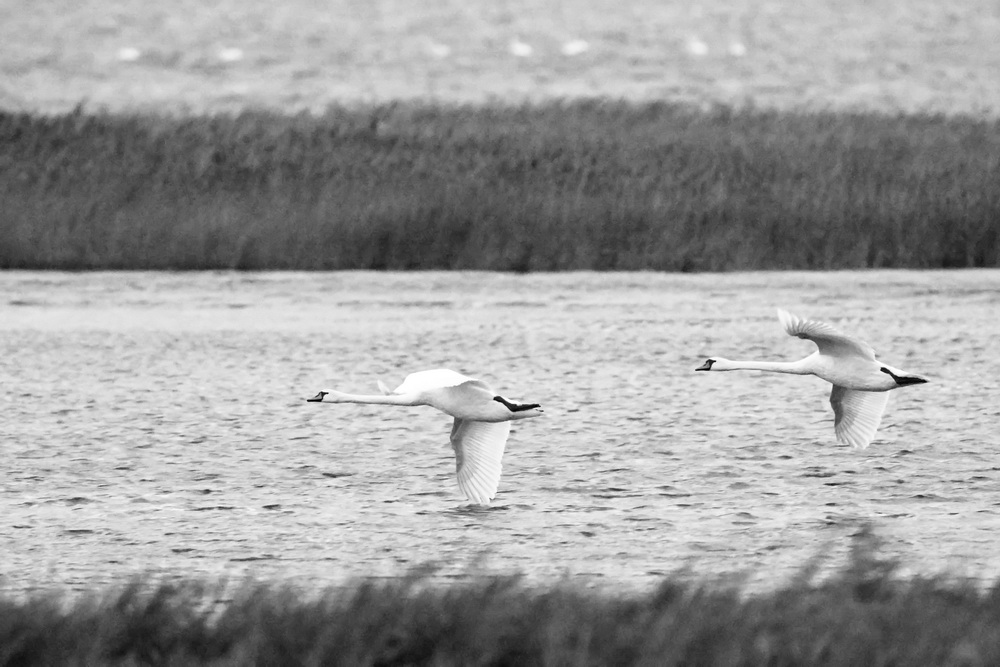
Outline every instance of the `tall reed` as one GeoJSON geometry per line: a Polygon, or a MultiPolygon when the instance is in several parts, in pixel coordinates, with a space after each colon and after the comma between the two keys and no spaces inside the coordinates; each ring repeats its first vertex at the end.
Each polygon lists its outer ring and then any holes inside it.
{"type": "Polygon", "coordinates": [[[71,269],[482,269],[512,271],[595,270],[709,271],[754,269],[923,268],[1000,266],[1000,121],[960,117],[780,112],[721,108],[705,111],[664,103],[578,101],[526,106],[442,106],[402,103],[363,108],[332,108],[322,116],[246,112],[238,115],[182,118],[74,113],[58,116],[0,114],[0,268],[71,269]]]}
{"type": "Polygon", "coordinates": [[[38,595],[22,600],[0,598],[0,665],[100,664],[329,665],[839,665],[1000,665],[1000,587],[985,589],[955,579],[898,577],[893,562],[856,549],[850,564],[824,583],[812,583],[808,566],[800,579],[772,592],[749,594],[735,587],[668,578],[648,592],[627,594],[586,590],[568,582],[533,589],[516,577],[482,577],[463,584],[433,585],[423,576],[359,583],[343,588],[307,592],[260,584],[246,584],[230,599],[218,600],[219,587],[194,583],[170,584],[138,581],[128,587],[70,602],[56,595],[38,595]]]}

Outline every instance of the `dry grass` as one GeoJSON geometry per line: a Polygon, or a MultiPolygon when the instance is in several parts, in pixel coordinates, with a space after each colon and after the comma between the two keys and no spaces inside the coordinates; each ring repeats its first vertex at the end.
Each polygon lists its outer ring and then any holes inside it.
{"type": "Polygon", "coordinates": [[[62,114],[54,117],[4,116],[2,121],[0,266],[40,268],[475,268],[509,270],[610,269],[715,270],[719,269],[997,266],[998,148],[1000,5],[991,0],[952,4],[921,0],[680,3],[586,0],[423,3],[387,0],[173,2],[154,6],[134,0],[33,3],[30,13],[11,0],[0,0],[1,107],[62,114]],[[588,51],[569,57],[560,50],[570,39],[586,39],[588,51]],[[630,99],[635,105],[550,100],[581,97],[630,99]],[[508,48],[515,37],[533,46],[530,56],[516,57],[508,48]],[[66,113],[79,103],[83,109],[108,108],[114,114],[66,113]],[[221,109],[244,114],[235,118],[216,115],[221,109]],[[317,117],[287,115],[305,108],[317,117]]]}
{"type": "Polygon", "coordinates": [[[0,665],[68,664],[361,665],[876,665],[991,665],[1000,662],[1000,588],[983,589],[955,579],[899,579],[893,563],[880,558],[871,534],[863,531],[856,538],[851,562],[828,582],[813,583],[808,565],[799,579],[774,592],[748,595],[733,587],[668,579],[646,594],[617,595],[583,590],[568,583],[530,590],[515,577],[484,578],[444,587],[429,585],[421,575],[388,582],[361,582],[343,589],[311,592],[254,584],[245,585],[230,601],[217,602],[218,586],[138,582],[123,589],[69,603],[52,594],[18,601],[0,599],[0,665]]]}
{"type": "Polygon", "coordinates": [[[704,113],[673,105],[579,102],[521,107],[451,107],[397,104],[369,108],[337,108],[320,117],[255,113],[175,119],[147,116],[0,116],[0,188],[5,202],[0,227],[0,267],[46,269],[302,269],[675,270],[994,267],[1000,265],[1000,122],[962,118],[780,113],[720,109],[704,113]]]}

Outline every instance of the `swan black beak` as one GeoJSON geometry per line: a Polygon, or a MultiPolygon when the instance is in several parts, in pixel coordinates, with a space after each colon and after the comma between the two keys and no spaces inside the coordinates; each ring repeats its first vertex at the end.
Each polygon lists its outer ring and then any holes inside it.
{"type": "Polygon", "coordinates": [[[713,359],[707,359],[703,365],[695,369],[695,371],[707,371],[711,370],[712,366],[716,361],[713,359]]]}
{"type": "Polygon", "coordinates": [[[913,375],[903,376],[905,375],[898,375],[894,373],[889,369],[883,366],[880,370],[889,375],[896,382],[897,386],[903,386],[927,383],[928,380],[919,376],[913,375]]]}
{"type": "Polygon", "coordinates": [[[306,399],[307,402],[322,402],[324,398],[328,392],[320,391],[317,395],[312,398],[306,399]]]}

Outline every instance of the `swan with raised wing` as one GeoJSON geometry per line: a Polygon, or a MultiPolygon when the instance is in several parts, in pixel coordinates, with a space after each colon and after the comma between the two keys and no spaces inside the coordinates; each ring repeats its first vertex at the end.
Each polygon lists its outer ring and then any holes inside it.
{"type": "Polygon", "coordinates": [[[394,390],[389,390],[381,381],[377,383],[383,395],[366,395],[350,394],[332,390],[321,391],[314,397],[306,400],[310,402],[371,404],[407,406],[428,405],[454,417],[450,440],[456,456],[457,479],[459,488],[470,502],[487,506],[497,493],[501,474],[501,461],[510,431],[512,421],[540,416],[544,413],[539,404],[512,402],[497,394],[487,383],[447,369],[437,369],[412,373],[394,390]]]}
{"type": "Polygon", "coordinates": [[[867,447],[875,436],[888,401],[888,391],[910,385],[926,383],[926,379],[880,362],[876,358],[874,350],[864,341],[844,333],[827,323],[797,317],[779,308],[778,316],[787,334],[815,342],[819,350],[795,362],[737,361],[716,357],[708,358],[696,371],[758,370],[803,375],[815,375],[833,384],[830,397],[835,419],[835,433],[838,441],[862,449],[867,447]]]}

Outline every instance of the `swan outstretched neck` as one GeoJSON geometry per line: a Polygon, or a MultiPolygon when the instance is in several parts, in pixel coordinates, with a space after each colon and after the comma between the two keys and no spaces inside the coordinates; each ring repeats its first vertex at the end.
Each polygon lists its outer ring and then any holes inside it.
{"type": "Polygon", "coordinates": [[[717,371],[732,370],[753,370],[804,375],[812,372],[801,362],[759,361],[739,361],[726,359],[722,357],[715,357],[708,360],[701,366],[694,370],[699,371],[706,371],[713,370],[717,371]]]}
{"type": "Polygon", "coordinates": [[[456,456],[457,477],[459,488],[471,502],[486,505],[495,497],[501,475],[501,461],[510,430],[510,421],[540,416],[544,412],[537,403],[516,403],[496,394],[485,382],[445,369],[438,369],[409,374],[400,386],[391,391],[381,382],[377,383],[382,395],[351,394],[332,390],[321,391],[307,402],[372,404],[407,406],[428,405],[454,417],[450,440],[456,456]]]}
{"type": "Polygon", "coordinates": [[[771,361],[736,361],[718,357],[709,358],[695,371],[755,370],[803,375],[813,374],[833,384],[830,399],[835,417],[835,433],[838,441],[859,448],[866,448],[874,438],[888,401],[888,391],[901,387],[928,382],[926,378],[894,368],[878,361],[874,351],[866,342],[846,334],[825,322],[801,319],[779,308],[778,317],[788,334],[814,342],[818,348],[816,352],[800,360],[791,362],[771,361]]]}
{"type": "Polygon", "coordinates": [[[376,404],[409,406],[418,405],[419,396],[414,394],[400,395],[391,394],[387,395],[366,395],[350,394],[333,390],[321,391],[315,396],[306,400],[310,402],[343,403],[376,404]]]}

